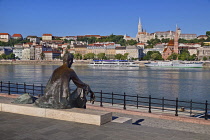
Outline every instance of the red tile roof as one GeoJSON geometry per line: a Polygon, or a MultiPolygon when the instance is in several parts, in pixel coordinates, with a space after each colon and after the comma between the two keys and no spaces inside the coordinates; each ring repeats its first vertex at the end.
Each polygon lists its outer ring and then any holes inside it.
{"type": "Polygon", "coordinates": [[[22,35],[20,34],[13,34],[12,38],[13,37],[22,37],[22,35]]]}
{"type": "Polygon", "coordinates": [[[0,33],[0,35],[10,35],[7,33],[0,33]]]}
{"type": "Polygon", "coordinates": [[[44,34],[41,36],[52,36],[52,34],[44,34]]]}

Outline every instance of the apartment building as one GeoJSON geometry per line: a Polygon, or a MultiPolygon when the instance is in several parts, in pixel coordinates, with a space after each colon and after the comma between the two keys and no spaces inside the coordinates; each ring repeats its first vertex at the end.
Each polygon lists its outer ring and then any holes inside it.
{"type": "Polygon", "coordinates": [[[8,42],[10,40],[11,36],[7,33],[0,33],[0,41],[4,42],[8,42]]]}
{"type": "Polygon", "coordinates": [[[42,36],[42,40],[52,40],[52,36],[53,38],[52,34],[43,34],[42,36]]]}

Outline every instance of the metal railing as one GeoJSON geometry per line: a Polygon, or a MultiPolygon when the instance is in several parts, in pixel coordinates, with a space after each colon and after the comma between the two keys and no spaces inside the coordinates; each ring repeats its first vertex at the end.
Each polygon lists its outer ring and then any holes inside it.
{"type": "MultiPolygon", "coordinates": [[[[180,100],[177,98],[175,100],[162,98],[153,98],[151,95],[147,96],[143,96],[136,94],[137,95],[126,94],[124,91],[124,94],[109,93],[103,92],[102,93],[102,89],[100,92],[94,92],[96,97],[96,102],[99,102],[102,108],[104,103],[108,103],[112,105],[121,105],[124,110],[125,110],[130,106],[131,106],[137,109],[141,108],[145,108],[149,110],[147,111],[150,113],[155,110],[168,111],[174,112],[174,116],[179,116],[179,113],[186,113],[190,115],[188,116],[191,116],[197,112],[204,112],[204,119],[208,120],[208,113],[209,109],[208,107],[208,103],[207,99],[204,103],[200,102],[195,102],[191,100],[190,101],[186,101],[180,100]]],[[[30,84],[22,83],[21,84],[17,83],[13,83],[9,81],[7,82],[2,82],[1,80],[0,85],[0,89],[1,93],[15,94],[19,94],[28,93],[37,96],[42,96],[44,93],[45,86],[41,85],[30,84]]]]}
{"type": "Polygon", "coordinates": [[[45,85],[44,87],[41,83],[41,85],[30,84],[22,83],[17,83],[9,82],[11,81],[5,82],[1,81],[0,84],[0,91],[3,92],[8,93],[8,95],[13,94],[21,94],[28,93],[33,95],[40,96],[44,94],[45,85]]]}

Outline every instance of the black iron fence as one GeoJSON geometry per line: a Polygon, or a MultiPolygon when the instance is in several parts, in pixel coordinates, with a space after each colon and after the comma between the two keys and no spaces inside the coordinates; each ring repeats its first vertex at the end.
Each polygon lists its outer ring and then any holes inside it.
{"type": "MultiPolygon", "coordinates": [[[[96,97],[96,102],[99,102],[101,107],[103,107],[103,104],[108,103],[112,105],[117,105],[115,104],[122,106],[123,109],[127,109],[129,106],[137,109],[141,108],[145,108],[149,110],[147,111],[150,113],[155,110],[159,110],[163,112],[166,111],[174,112],[175,116],[177,116],[181,113],[189,114],[189,116],[191,116],[196,113],[198,112],[203,113],[203,117],[202,114],[200,117],[205,119],[207,120],[208,119],[210,114],[208,114],[209,110],[208,105],[208,101],[203,102],[195,102],[191,100],[190,101],[186,101],[180,100],[177,98],[174,100],[162,98],[153,98],[151,95],[147,96],[141,96],[137,94],[136,95],[126,94],[127,93],[122,94],[110,93],[106,93],[101,91],[99,92],[94,92],[96,97]]],[[[15,94],[19,94],[28,93],[37,96],[41,96],[43,95],[45,86],[41,85],[30,84],[22,83],[21,84],[17,83],[13,83],[9,81],[7,82],[2,82],[1,80],[0,85],[0,89],[1,93],[15,94]]]]}
{"type": "Polygon", "coordinates": [[[28,93],[34,95],[39,96],[43,95],[45,87],[46,86],[35,84],[29,84],[23,83],[19,83],[9,82],[11,81],[5,82],[1,81],[0,84],[0,91],[3,93],[8,93],[9,95],[12,94],[21,94],[28,93]]]}

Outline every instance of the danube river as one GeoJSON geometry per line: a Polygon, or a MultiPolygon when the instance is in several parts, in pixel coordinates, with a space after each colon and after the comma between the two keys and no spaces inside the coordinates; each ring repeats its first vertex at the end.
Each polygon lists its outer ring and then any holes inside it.
{"type": "MultiPolygon", "coordinates": [[[[144,96],[150,96],[160,98],[164,97],[168,99],[174,99],[177,97],[182,100],[202,101],[202,102],[206,100],[210,101],[210,69],[199,68],[191,69],[180,69],[174,68],[174,69],[137,67],[106,67],[76,66],[71,67],[75,70],[79,78],[84,82],[90,85],[93,91],[112,92],[122,94],[125,92],[127,94],[138,94],[144,96]]],[[[0,65],[0,81],[8,82],[7,81],[22,83],[25,82],[29,84],[41,84],[46,85],[46,84],[52,73],[58,66],[54,65],[0,65]]],[[[71,88],[74,89],[73,83],[71,83],[71,88]]]]}

